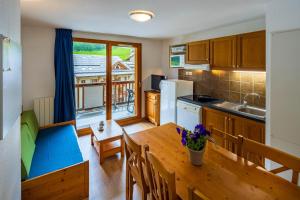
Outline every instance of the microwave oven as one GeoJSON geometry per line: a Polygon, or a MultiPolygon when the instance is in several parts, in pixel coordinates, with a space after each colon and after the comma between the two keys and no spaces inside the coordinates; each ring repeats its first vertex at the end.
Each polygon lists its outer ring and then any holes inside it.
{"type": "Polygon", "coordinates": [[[184,44],[180,44],[182,45],[176,45],[170,46],[170,68],[183,68],[185,64],[185,59],[186,45],[184,44]]]}
{"type": "Polygon", "coordinates": [[[170,55],[170,67],[173,68],[180,68],[184,67],[185,61],[185,54],[177,54],[173,55],[170,55]]]}

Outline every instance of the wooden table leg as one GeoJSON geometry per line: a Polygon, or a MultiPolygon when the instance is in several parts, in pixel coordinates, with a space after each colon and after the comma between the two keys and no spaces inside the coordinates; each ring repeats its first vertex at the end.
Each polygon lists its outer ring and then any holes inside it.
{"type": "Polygon", "coordinates": [[[104,149],[103,148],[104,144],[101,142],[99,142],[99,157],[100,163],[101,165],[104,161],[104,149]]]}
{"type": "Polygon", "coordinates": [[[93,139],[94,135],[92,130],[91,137],[91,144],[93,147],[94,143],[93,139]]]}
{"type": "Polygon", "coordinates": [[[124,157],[124,140],[122,136],[120,140],[121,146],[121,157],[124,157]]]}

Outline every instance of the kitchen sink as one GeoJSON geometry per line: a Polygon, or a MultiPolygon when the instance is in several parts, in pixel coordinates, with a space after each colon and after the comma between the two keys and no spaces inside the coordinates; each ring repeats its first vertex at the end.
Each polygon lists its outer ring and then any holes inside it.
{"type": "Polygon", "coordinates": [[[231,110],[236,112],[234,113],[238,113],[251,116],[258,118],[265,119],[266,115],[266,110],[264,109],[259,108],[246,105],[243,105],[230,102],[225,101],[221,103],[218,103],[214,104],[214,106],[225,109],[226,110],[231,110]]]}
{"type": "Polygon", "coordinates": [[[267,112],[263,109],[253,107],[249,106],[238,106],[236,109],[237,111],[253,115],[260,117],[265,117],[266,113],[267,112]]]}

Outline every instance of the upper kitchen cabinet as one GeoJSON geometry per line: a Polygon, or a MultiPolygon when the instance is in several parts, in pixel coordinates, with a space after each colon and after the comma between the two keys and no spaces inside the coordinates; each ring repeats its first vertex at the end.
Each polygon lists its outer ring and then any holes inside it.
{"type": "Polygon", "coordinates": [[[237,36],[237,69],[240,70],[265,70],[266,61],[266,35],[265,31],[259,31],[257,32],[248,33],[244,34],[241,34],[237,36]]]}
{"type": "Polygon", "coordinates": [[[210,40],[210,53],[211,59],[210,57],[210,62],[212,69],[228,70],[232,70],[235,69],[236,65],[236,48],[237,36],[230,36],[226,37],[218,38],[210,40]]]}
{"type": "Polygon", "coordinates": [[[202,41],[192,42],[187,44],[186,61],[187,64],[209,64],[209,58],[210,60],[209,51],[209,40],[206,40],[202,41]]]}

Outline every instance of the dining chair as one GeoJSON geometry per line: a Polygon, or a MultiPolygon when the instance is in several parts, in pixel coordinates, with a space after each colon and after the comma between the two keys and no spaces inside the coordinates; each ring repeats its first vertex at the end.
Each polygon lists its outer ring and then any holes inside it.
{"type": "Polygon", "coordinates": [[[188,200],[209,200],[209,198],[202,194],[199,190],[195,189],[192,187],[188,187],[188,200]]]}
{"type": "MultiPolygon", "coordinates": [[[[126,165],[126,199],[128,200],[132,200],[133,196],[133,189],[135,182],[140,189],[142,193],[142,200],[146,200],[149,193],[149,188],[147,184],[145,174],[146,176],[145,170],[143,170],[143,169],[145,165],[145,159],[142,158],[142,150],[143,150],[142,146],[137,144],[136,142],[132,140],[125,130],[123,127],[123,135],[125,143],[126,165]]],[[[145,151],[149,151],[149,147],[144,147],[145,151]]]]}
{"type": "Polygon", "coordinates": [[[146,151],[146,165],[149,179],[149,183],[151,200],[174,200],[181,199],[177,196],[176,192],[175,173],[173,172],[169,172],[158,159],[154,154],[148,151],[147,153],[146,151]]]}
{"type": "Polygon", "coordinates": [[[212,127],[214,126],[210,126],[209,128],[212,140],[212,142],[213,142],[218,145],[240,156],[241,154],[241,146],[240,142],[237,137],[227,133],[215,128],[212,127]]]}
{"type": "MultiPolygon", "coordinates": [[[[297,185],[298,183],[299,174],[300,170],[300,158],[297,157],[267,145],[248,139],[240,135],[239,134],[238,138],[241,144],[241,151],[242,155],[245,159],[249,160],[248,158],[250,154],[255,155],[258,157],[266,158],[283,166],[280,167],[272,170],[269,171],[275,174],[277,174],[288,170],[292,170],[292,178],[291,182],[297,185]]],[[[255,164],[259,164],[259,160],[257,160],[258,163],[254,162],[255,164]]]]}

